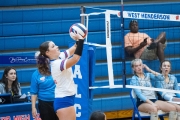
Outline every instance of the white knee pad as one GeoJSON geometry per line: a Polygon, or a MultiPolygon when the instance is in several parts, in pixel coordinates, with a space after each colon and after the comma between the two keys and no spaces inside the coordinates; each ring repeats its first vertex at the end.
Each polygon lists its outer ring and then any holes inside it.
{"type": "Polygon", "coordinates": [[[177,120],[180,120],[180,112],[177,112],[177,120]]]}
{"type": "Polygon", "coordinates": [[[169,114],[169,120],[176,120],[177,118],[177,112],[175,111],[170,111],[169,114]]]}
{"type": "Polygon", "coordinates": [[[150,120],[158,120],[158,114],[156,113],[151,113],[150,120]]]}

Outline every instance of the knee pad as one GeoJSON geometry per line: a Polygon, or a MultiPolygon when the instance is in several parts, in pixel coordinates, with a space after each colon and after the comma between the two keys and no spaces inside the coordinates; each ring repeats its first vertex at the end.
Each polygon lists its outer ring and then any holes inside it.
{"type": "Polygon", "coordinates": [[[170,111],[169,114],[169,120],[176,120],[177,116],[177,112],[175,111],[170,111]]]}
{"type": "Polygon", "coordinates": [[[158,120],[158,114],[156,113],[151,113],[150,118],[150,120],[158,120]]]}

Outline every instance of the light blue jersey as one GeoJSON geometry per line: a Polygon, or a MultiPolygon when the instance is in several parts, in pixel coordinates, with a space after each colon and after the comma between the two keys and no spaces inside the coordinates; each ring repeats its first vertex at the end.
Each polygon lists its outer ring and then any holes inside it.
{"type": "MultiPolygon", "coordinates": [[[[139,78],[138,76],[134,75],[130,81],[130,84],[136,86],[149,87],[153,87],[153,79],[155,76],[153,74],[149,73],[144,73],[145,78],[143,79],[139,78]]],[[[135,93],[140,100],[145,102],[147,99],[156,99],[157,96],[156,95],[155,91],[149,90],[137,89],[133,89],[135,93]]]]}
{"type": "Polygon", "coordinates": [[[33,74],[31,80],[31,87],[30,89],[31,95],[37,95],[38,97],[38,99],[45,101],[54,101],[54,94],[55,86],[54,82],[52,78],[52,76],[45,76],[40,74],[38,70],[36,70],[33,74]]]}
{"type": "MultiPolygon", "coordinates": [[[[155,86],[156,88],[160,88],[174,90],[179,90],[179,89],[176,77],[173,75],[168,74],[169,80],[170,80],[167,84],[164,80],[165,78],[164,77],[161,73],[160,75],[156,76],[156,78],[155,78],[157,82],[156,82],[155,86]]],[[[158,93],[163,97],[161,98],[163,98],[168,101],[174,96],[180,98],[180,94],[177,93],[173,94],[175,93],[171,93],[159,91],[158,93]]]]}

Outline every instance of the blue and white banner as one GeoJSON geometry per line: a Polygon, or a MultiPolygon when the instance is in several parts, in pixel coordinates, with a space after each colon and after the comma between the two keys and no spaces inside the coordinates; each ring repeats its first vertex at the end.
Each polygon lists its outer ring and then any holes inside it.
{"type": "Polygon", "coordinates": [[[176,21],[180,22],[180,15],[176,14],[178,15],[173,14],[169,14],[155,13],[141,12],[127,11],[123,11],[123,18],[127,18],[138,19],[155,20],[171,21],[176,21]]]}

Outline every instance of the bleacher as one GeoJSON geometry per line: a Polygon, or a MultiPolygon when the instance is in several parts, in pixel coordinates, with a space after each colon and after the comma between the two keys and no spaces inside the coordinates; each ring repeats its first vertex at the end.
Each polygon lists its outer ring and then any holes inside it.
{"type": "MultiPolygon", "coordinates": [[[[10,0],[8,3],[7,0],[0,0],[0,56],[6,56],[10,55],[15,56],[34,56],[35,51],[37,51],[39,46],[43,41],[52,40],[63,49],[68,48],[68,43],[71,39],[68,32],[70,26],[75,23],[80,22],[80,7],[76,4],[82,5],[83,2],[87,5],[91,3],[92,6],[104,9],[117,10],[121,10],[120,4],[119,0],[81,0],[77,1],[67,0],[64,1],[60,0],[42,0],[44,1],[36,0],[31,1],[17,0],[10,0]]],[[[167,34],[167,47],[165,50],[165,55],[172,63],[172,73],[174,73],[180,83],[180,22],[159,21],[143,20],[139,20],[140,31],[145,32],[153,38],[156,38],[161,31],[165,31],[167,34]]],[[[116,88],[112,89],[106,88],[98,89],[93,90],[94,94],[93,105],[93,110],[101,110],[106,112],[110,111],[127,110],[132,109],[132,105],[129,94],[130,89],[122,88],[124,89],[116,88]]],[[[124,10],[130,11],[159,13],[172,14],[176,14],[180,15],[180,2],[159,2],[155,3],[124,4],[124,10]]],[[[122,49],[121,31],[120,24],[121,22],[119,18],[113,17],[112,20],[112,42],[113,46],[112,51],[113,63],[113,67],[122,68],[122,49]]],[[[106,49],[97,47],[96,54],[95,78],[96,77],[94,86],[105,86],[109,84],[108,79],[106,56],[106,54],[101,54],[106,52],[106,49]]],[[[88,41],[100,44],[105,44],[104,17],[96,18],[97,17],[92,17],[89,22],[89,26],[88,41]]],[[[15,66],[17,69],[18,75],[18,79],[21,84],[23,93],[26,93],[31,88],[29,87],[32,74],[36,68],[36,64],[20,64],[15,66]]],[[[159,60],[153,61],[145,61],[145,63],[153,69],[157,71],[159,70],[159,60]]],[[[115,84],[122,84],[122,77],[123,71],[121,70],[117,72],[114,72],[115,78],[115,84]]],[[[132,74],[132,71],[130,65],[130,61],[126,61],[126,66],[127,84],[132,74]]],[[[125,35],[129,30],[129,23],[130,19],[124,19],[124,23],[125,35]]],[[[0,78],[2,75],[3,71],[7,64],[0,64],[0,78]]],[[[87,10],[87,12],[96,12],[96,10],[87,10]]],[[[133,0],[126,0],[124,2],[128,2],[133,0]]]]}

